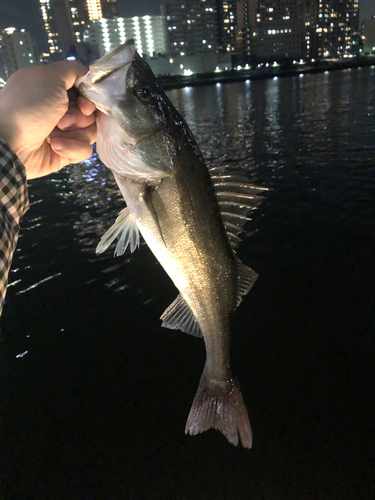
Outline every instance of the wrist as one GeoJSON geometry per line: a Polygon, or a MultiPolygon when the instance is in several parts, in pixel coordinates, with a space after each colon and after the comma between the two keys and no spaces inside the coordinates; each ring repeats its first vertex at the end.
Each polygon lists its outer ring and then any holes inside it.
{"type": "Polygon", "coordinates": [[[17,123],[21,123],[17,116],[19,113],[17,109],[12,102],[11,96],[7,96],[3,89],[0,94],[0,138],[2,138],[14,152],[18,155],[18,144],[23,132],[17,124],[17,123]]]}
{"type": "Polygon", "coordinates": [[[2,109],[0,105],[0,139],[4,141],[6,143],[13,149],[12,140],[12,135],[11,131],[12,127],[7,119],[7,112],[3,109],[2,109]]]}

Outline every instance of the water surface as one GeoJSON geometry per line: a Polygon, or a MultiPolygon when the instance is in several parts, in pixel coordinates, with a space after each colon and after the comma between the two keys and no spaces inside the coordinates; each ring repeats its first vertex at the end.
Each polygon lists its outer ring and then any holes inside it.
{"type": "Polygon", "coordinates": [[[223,166],[246,173],[253,182],[271,189],[247,226],[249,235],[238,251],[243,261],[259,273],[258,280],[235,314],[235,361],[254,434],[254,447],[250,451],[232,447],[218,432],[210,431],[196,437],[185,437],[184,427],[205,360],[203,341],[178,332],[160,328],[159,316],[177,295],[176,289],[144,243],[137,252],[113,259],[113,249],[99,256],[94,251],[101,235],[110,227],[124,204],[111,174],[95,156],[85,164],[70,166],[55,175],[29,183],[31,208],[25,216],[9,282],[8,294],[2,320],[0,366],[2,421],[0,444],[0,478],[5,498],[30,499],[240,499],[367,499],[375,497],[374,409],[375,201],[375,72],[373,68],[174,90],[168,93],[189,124],[210,167],[223,166]]]}

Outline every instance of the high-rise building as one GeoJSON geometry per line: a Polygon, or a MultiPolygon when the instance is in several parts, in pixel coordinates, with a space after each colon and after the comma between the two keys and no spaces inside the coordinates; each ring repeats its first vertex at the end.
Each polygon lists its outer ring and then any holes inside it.
{"type": "Polygon", "coordinates": [[[99,47],[100,56],[104,55],[112,49],[130,39],[134,39],[136,50],[142,55],[146,55],[150,57],[160,54],[165,54],[166,49],[163,22],[161,16],[149,16],[137,17],[130,18],[104,19],[92,20],[89,30],[89,42],[99,47]]]}
{"type": "Polygon", "coordinates": [[[50,56],[52,60],[65,57],[71,45],[75,40],[71,19],[71,15],[69,9],[68,0],[39,0],[41,9],[45,32],[46,32],[50,56]]]}
{"type": "Polygon", "coordinates": [[[319,0],[318,11],[316,26],[317,44],[317,55],[320,57],[345,57],[357,55],[359,50],[359,0],[323,0],[319,0]]]}
{"type": "Polygon", "coordinates": [[[253,0],[239,0],[237,3],[237,48],[238,62],[246,62],[250,60],[252,45],[252,33],[254,33],[256,28],[256,19],[257,3],[253,0]]]}
{"type": "Polygon", "coordinates": [[[319,57],[344,57],[357,54],[359,46],[358,5],[358,0],[238,0],[237,7],[238,27],[237,44],[240,48],[239,52],[244,59],[252,57],[261,61],[287,59],[309,59],[319,57]]]}
{"type": "Polygon", "coordinates": [[[14,73],[21,68],[33,65],[38,64],[38,60],[35,42],[31,34],[23,29],[19,30],[13,27],[2,30],[0,37],[0,47],[2,58],[4,62],[4,67],[6,75],[9,78],[14,73]]]}
{"type": "Polygon", "coordinates": [[[281,1],[269,0],[250,0],[249,4],[251,9],[256,12],[255,24],[252,25],[250,35],[251,55],[262,61],[270,61],[275,60],[306,57],[306,49],[307,43],[305,32],[305,6],[306,2],[303,0],[285,0],[281,1]]]}
{"type": "Polygon", "coordinates": [[[171,56],[205,54],[211,52],[236,52],[237,22],[237,0],[164,0],[161,8],[165,26],[168,52],[171,56]]]}
{"type": "Polygon", "coordinates": [[[88,16],[90,21],[99,19],[103,18],[103,16],[101,4],[101,0],[86,0],[87,4],[87,6],[88,16]]]}
{"type": "Polygon", "coordinates": [[[369,54],[374,54],[375,52],[375,15],[373,15],[371,19],[366,19],[364,22],[364,47],[363,52],[369,54]]]}
{"type": "Polygon", "coordinates": [[[101,3],[103,18],[109,19],[113,19],[118,17],[119,16],[118,9],[118,0],[101,0],[101,3]]]}
{"type": "Polygon", "coordinates": [[[68,0],[71,17],[75,38],[77,42],[81,42],[85,39],[84,34],[89,27],[91,21],[103,18],[110,19],[118,18],[118,0],[68,0]]]}
{"type": "Polygon", "coordinates": [[[219,44],[218,47],[218,52],[236,52],[237,42],[237,6],[238,0],[217,0],[217,24],[219,44]]]}
{"type": "Polygon", "coordinates": [[[318,8],[319,3],[315,0],[305,0],[305,13],[304,17],[305,25],[305,53],[303,57],[310,59],[316,58],[318,55],[318,39],[316,29],[317,18],[318,8]]]}
{"type": "Polygon", "coordinates": [[[101,19],[104,17],[111,19],[118,17],[118,4],[117,0],[39,0],[41,8],[44,25],[48,40],[50,59],[60,59],[72,54],[81,53],[83,49],[87,52],[87,48],[85,42],[87,42],[87,31],[93,21],[101,19]]]}
{"type": "Polygon", "coordinates": [[[74,33],[75,40],[79,43],[83,41],[85,32],[87,28],[89,22],[89,18],[87,4],[87,0],[69,0],[69,7],[72,25],[74,33]]]}
{"type": "Polygon", "coordinates": [[[168,54],[172,56],[185,55],[189,56],[209,52],[216,52],[219,46],[219,38],[217,12],[217,0],[189,0],[184,1],[172,0],[165,0],[162,4],[161,9],[166,35],[166,41],[168,54]]]}

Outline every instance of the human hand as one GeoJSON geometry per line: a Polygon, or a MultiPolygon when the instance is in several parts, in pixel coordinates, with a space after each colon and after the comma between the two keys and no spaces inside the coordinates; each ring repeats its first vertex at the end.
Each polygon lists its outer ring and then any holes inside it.
{"type": "Polygon", "coordinates": [[[96,141],[95,105],[77,93],[76,89],[72,88],[76,79],[86,74],[88,69],[79,62],[61,61],[51,64],[21,69],[10,78],[0,93],[0,136],[12,149],[25,167],[27,179],[37,178],[59,170],[66,165],[86,160],[92,153],[92,145],[96,141]]]}

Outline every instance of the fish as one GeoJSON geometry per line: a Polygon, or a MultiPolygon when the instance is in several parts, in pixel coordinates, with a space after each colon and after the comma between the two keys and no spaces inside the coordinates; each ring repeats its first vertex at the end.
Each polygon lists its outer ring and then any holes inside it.
{"type": "Polygon", "coordinates": [[[115,255],[122,255],[128,247],[132,253],[140,244],[140,233],[179,291],[177,297],[161,316],[162,326],[203,338],[206,350],[206,361],[185,427],[185,434],[195,435],[212,428],[219,430],[234,446],[241,443],[244,448],[252,448],[252,432],[247,411],[231,361],[232,315],[259,275],[239,260],[235,251],[249,213],[259,202],[261,189],[249,184],[243,176],[208,170],[196,140],[185,121],[164,92],[146,61],[136,52],[133,39],[128,41],[90,65],[88,73],[76,81],[75,85],[83,95],[94,103],[98,109],[97,124],[97,152],[103,163],[112,171],[126,204],[113,225],[102,237],[97,248],[98,253],[104,252],[117,239],[115,255]]]}

